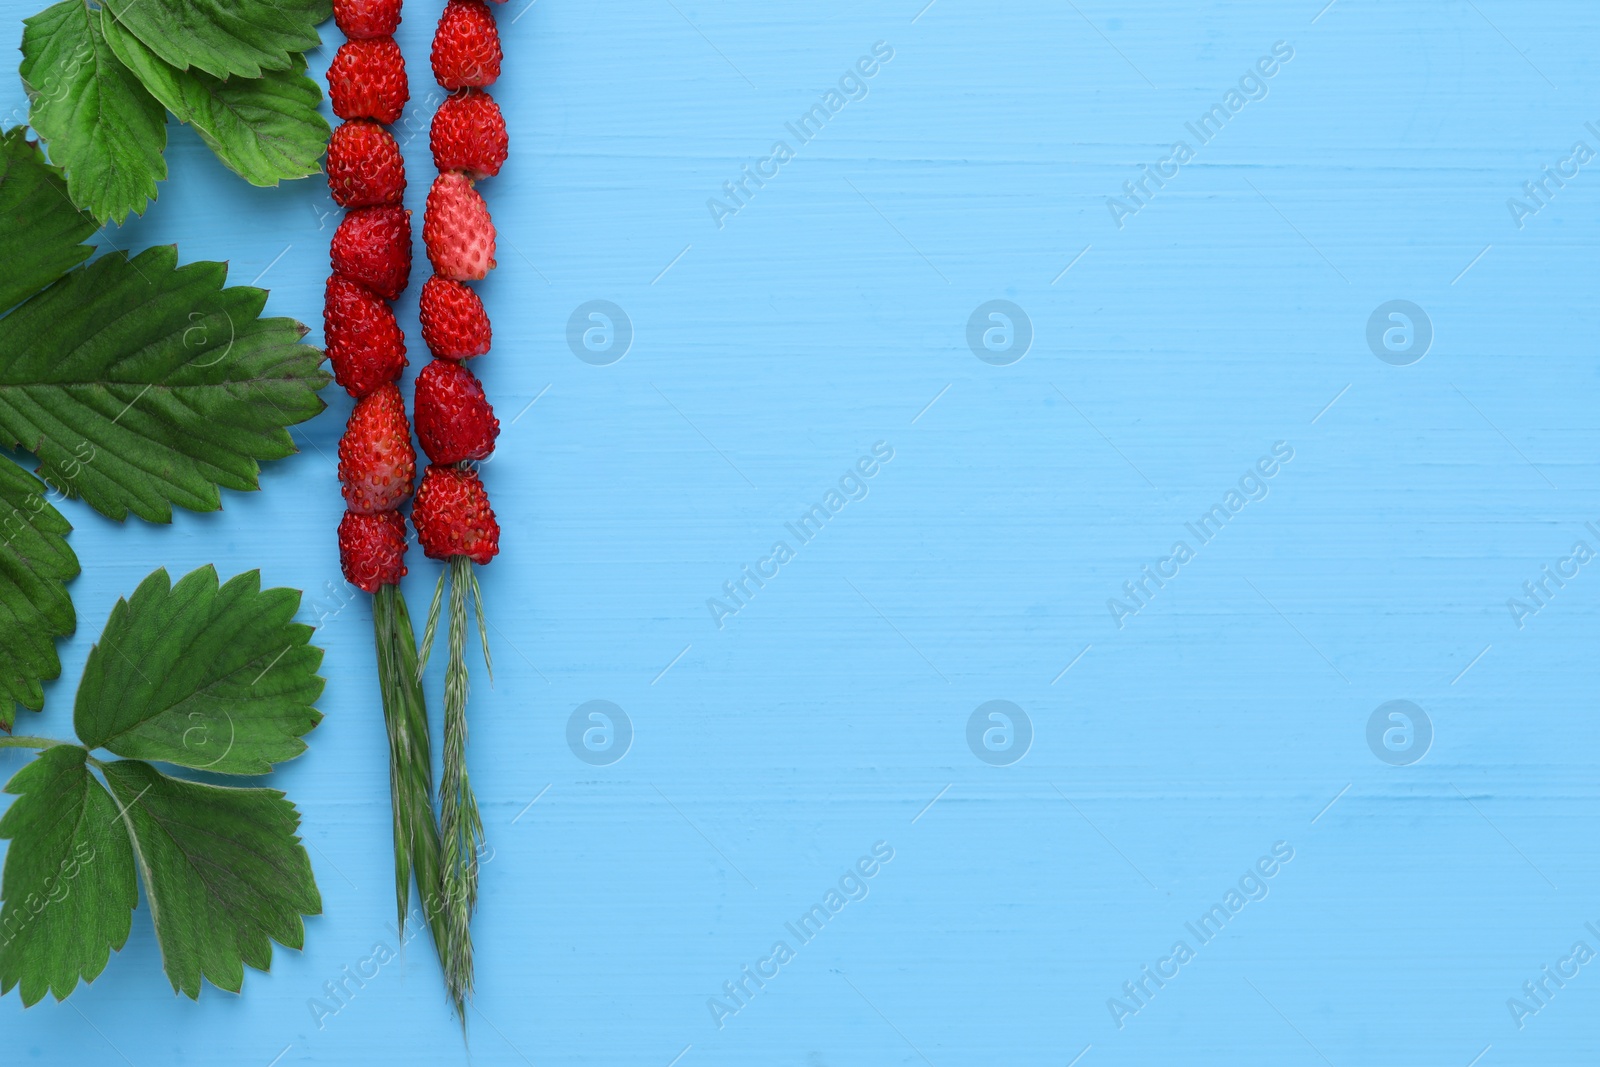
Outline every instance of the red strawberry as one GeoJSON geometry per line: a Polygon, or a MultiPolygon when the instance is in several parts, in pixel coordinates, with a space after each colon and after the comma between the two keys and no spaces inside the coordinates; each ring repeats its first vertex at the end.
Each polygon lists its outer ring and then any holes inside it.
{"type": "Polygon", "coordinates": [[[439,358],[460,360],[488,353],[491,343],[491,326],[480,298],[472,288],[462,283],[432,275],[422,286],[420,301],[421,334],[432,355],[439,358]]]}
{"type": "Polygon", "coordinates": [[[401,19],[401,0],[333,0],[333,13],[338,27],[347,38],[356,39],[375,38],[393,35],[401,19]]]}
{"type": "Polygon", "coordinates": [[[370,118],[390,125],[399,118],[409,95],[403,57],[399,47],[392,37],[350,40],[340,46],[328,71],[327,78],[334,113],[342,119],[370,118]]]}
{"type": "Polygon", "coordinates": [[[479,380],[460,363],[435,359],[418,374],[415,387],[414,408],[417,436],[430,460],[436,464],[451,464],[466,460],[482,460],[492,453],[499,426],[479,380]]]}
{"type": "Polygon", "coordinates": [[[478,89],[468,88],[447,98],[432,118],[430,142],[436,168],[441,171],[461,170],[478,179],[496,175],[508,156],[508,137],[505,121],[497,104],[490,95],[478,89]]]}
{"type": "Polygon", "coordinates": [[[347,511],[339,525],[338,534],[342,569],[347,580],[368,593],[374,593],[382,584],[397,584],[407,572],[404,561],[407,542],[404,518],[396,511],[367,514],[347,511]]]}
{"type": "Polygon", "coordinates": [[[447,559],[456,555],[466,555],[477,564],[486,564],[497,554],[500,530],[477,471],[449,466],[432,465],[427,468],[417,493],[411,516],[424,552],[431,559],[447,559]]]}
{"type": "Polygon", "coordinates": [[[375,292],[337,273],[329,278],[326,286],[324,315],[326,349],[337,382],[358,400],[397,378],[406,364],[404,338],[391,308],[375,292]]]}
{"type": "Polygon", "coordinates": [[[342,489],[349,511],[368,514],[392,510],[411,495],[416,471],[416,459],[403,401],[397,386],[389,382],[355,404],[340,442],[338,474],[343,484],[342,489]]]}
{"type": "Polygon", "coordinates": [[[392,135],[380,125],[369,120],[355,120],[342,124],[334,130],[328,147],[326,168],[330,190],[334,200],[342,207],[349,208],[400,203],[406,186],[405,170],[399,146],[392,135]]]}
{"type": "Polygon", "coordinates": [[[490,85],[498,78],[502,59],[502,52],[494,17],[482,0],[449,0],[439,22],[433,41],[432,66],[437,82],[447,90],[452,91],[465,87],[490,85]]]}
{"type": "Polygon", "coordinates": [[[457,171],[438,175],[427,198],[424,220],[424,239],[428,256],[438,274],[456,281],[482,279],[495,265],[495,229],[486,204],[467,176],[457,171]]]}
{"type": "Polygon", "coordinates": [[[399,206],[374,206],[353,210],[341,221],[331,242],[331,262],[336,272],[365,285],[388,300],[395,300],[408,284],[411,261],[411,239],[410,212],[399,206]]]}

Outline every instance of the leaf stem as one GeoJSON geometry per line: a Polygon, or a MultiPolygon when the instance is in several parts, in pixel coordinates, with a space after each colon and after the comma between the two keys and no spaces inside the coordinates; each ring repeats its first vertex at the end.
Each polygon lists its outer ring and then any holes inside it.
{"type": "Polygon", "coordinates": [[[65,744],[73,744],[73,742],[32,736],[19,735],[17,736],[0,736],[0,748],[19,747],[43,750],[65,744]]]}

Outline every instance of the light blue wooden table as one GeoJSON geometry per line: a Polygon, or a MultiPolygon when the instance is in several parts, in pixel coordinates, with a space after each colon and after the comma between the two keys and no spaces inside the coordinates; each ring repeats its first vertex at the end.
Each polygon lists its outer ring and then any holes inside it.
{"type": "MultiPolygon", "coordinates": [[[[1600,970],[1573,947],[1600,951],[1595,691],[1600,532],[1595,298],[1600,209],[1599,10],[1575,0],[1148,2],[766,4],[517,0],[503,12],[512,161],[485,189],[501,231],[500,268],[484,287],[497,349],[478,366],[505,426],[486,478],[507,535],[484,578],[498,674],[473,693],[471,765],[489,829],[470,1058],[477,1064],[797,1065],[1592,1064],[1600,1037],[1600,970]]],[[[158,564],[179,574],[205,562],[305,589],[329,681],[309,753],[272,779],[298,801],[326,911],[236,997],[208,988],[197,1005],[168,995],[143,905],[126,950],[66,1004],[0,1002],[0,1061],[46,1064],[466,1063],[426,941],[379,968],[365,962],[394,943],[386,757],[365,599],[338,610],[333,454],[349,401],[333,388],[297,455],[217,514],[118,527],[72,505],[80,626],[35,732],[65,734],[75,678],[113,602],[158,564]]],[[[227,175],[189,131],[174,131],[170,179],[147,217],[104,236],[124,249],[177,240],[184,259],[230,259],[233,280],[272,287],[270,310],[318,324],[330,220],[319,184],[253,191],[227,175]]],[[[434,8],[413,2],[402,30],[422,116],[434,8]]],[[[430,169],[425,132],[407,145],[418,211],[430,169]]],[[[416,555],[407,592],[423,599],[437,571],[416,555]]],[[[8,32],[43,2],[4,1],[8,32]]]]}

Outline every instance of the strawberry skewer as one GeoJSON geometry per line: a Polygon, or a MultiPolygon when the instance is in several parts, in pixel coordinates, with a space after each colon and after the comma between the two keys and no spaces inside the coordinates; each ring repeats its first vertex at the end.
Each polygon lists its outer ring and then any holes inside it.
{"type": "Polygon", "coordinates": [[[462,361],[489,352],[492,332],[480,298],[466,282],[483,279],[495,265],[495,228],[475,181],[497,174],[507,155],[507,129],[497,104],[482,88],[497,80],[502,56],[496,23],[484,0],[448,0],[433,40],[432,65],[438,84],[451,93],[433,117],[430,144],[439,173],[427,197],[422,234],[434,275],[423,286],[420,313],[422,335],[435,359],[417,376],[414,410],[418,438],[430,461],[418,491],[411,518],[426,556],[448,562],[436,589],[421,645],[424,665],[434,641],[447,586],[449,595],[443,762],[440,792],[441,869],[452,948],[446,961],[446,978],[455,999],[470,998],[474,982],[469,922],[477,900],[477,859],[484,831],[466,769],[468,668],[466,663],[467,597],[473,600],[480,641],[492,677],[480,590],[473,566],[486,564],[497,554],[500,531],[475,464],[491,455],[499,426],[481,384],[462,361]]]}
{"type": "MultiPolygon", "coordinates": [[[[374,632],[390,760],[398,924],[404,929],[414,874],[424,914],[443,962],[450,940],[441,876],[441,848],[432,805],[432,768],[426,707],[419,682],[415,638],[399,582],[405,574],[406,528],[399,508],[412,494],[417,462],[403,401],[395,383],[406,363],[404,337],[389,303],[407,286],[411,263],[411,215],[401,204],[407,181],[398,143],[382,123],[396,122],[409,96],[403,59],[392,35],[400,19],[400,0],[334,0],[335,20],[348,39],[329,66],[329,91],[335,113],[345,121],[330,138],[326,168],[332,197],[349,211],[336,230],[329,253],[333,269],[325,290],[325,340],[336,380],[356,401],[339,446],[339,475],[347,508],[338,532],[342,568],[348,581],[373,595],[374,632]]],[[[456,1013],[464,1018],[464,1001],[452,996],[456,1013]]]]}

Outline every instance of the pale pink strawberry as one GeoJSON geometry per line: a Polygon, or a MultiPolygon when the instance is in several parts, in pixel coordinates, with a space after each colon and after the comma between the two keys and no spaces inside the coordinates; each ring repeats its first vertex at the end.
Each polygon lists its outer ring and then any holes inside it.
{"type": "Polygon", "coordinates": [[[449,279],[459,281],[482,279],[495,265],[496,232],[486,204],[469,177],[458,171],[439,174],[427,197],[424,221],[424,238],[428,256],[438,274],[449,279]]]}

